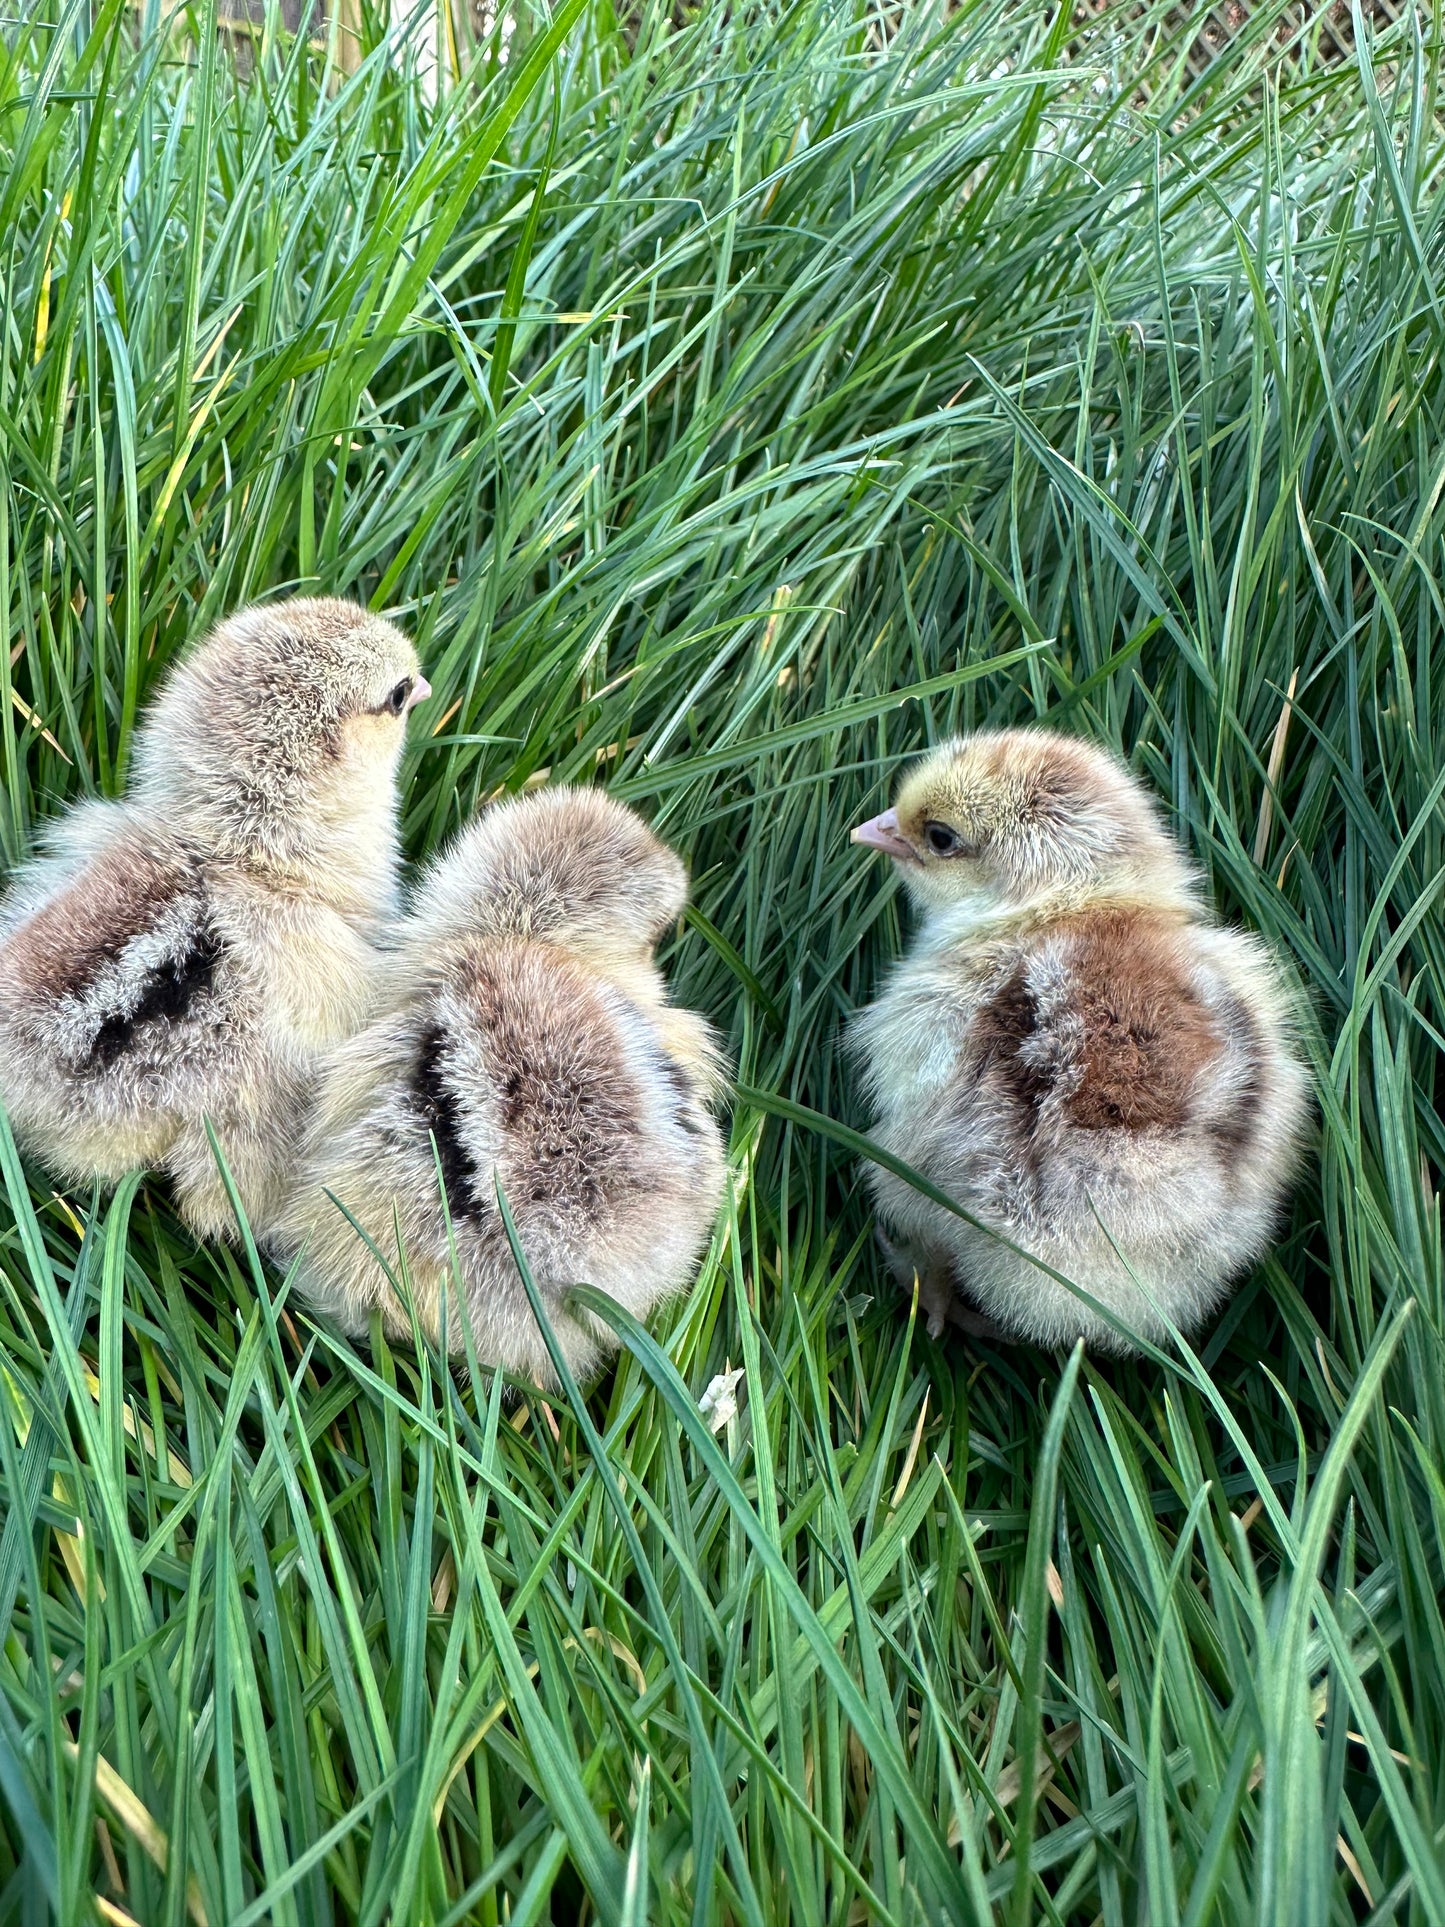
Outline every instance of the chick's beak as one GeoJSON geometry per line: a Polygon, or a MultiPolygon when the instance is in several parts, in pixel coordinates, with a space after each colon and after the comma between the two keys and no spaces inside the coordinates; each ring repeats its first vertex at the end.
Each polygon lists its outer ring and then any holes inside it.
{"type": "Polygon", "coordinates": [[[425,677],[418,674],[405,704],[403,713],[407,713],[432,695],[432,687],[425,677]]]}
{"type": "Polygon", "coordinates": [[[853,843],[876,848],[897,859],[917,861],[916,853],[899,832],[897,810],[889,809],[879,815],[854,827],[850,839],[853,843]]]}

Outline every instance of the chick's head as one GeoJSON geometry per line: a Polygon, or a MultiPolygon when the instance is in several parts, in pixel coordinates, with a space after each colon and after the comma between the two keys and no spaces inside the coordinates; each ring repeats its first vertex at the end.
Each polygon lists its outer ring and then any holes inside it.
{"type": "Polygon", "coordinates": [[[1002,909],[1060,893],[1080,898],[1117,893],[1167,900],[1188,892],[1188,870],[1145,791],[1124,764],[1097,747],[1049,731],[1024,729],[982,733],[946,742],[905,775],[892,808],[852,830],[852,841],[882,850],[895,860],[906,886],[922,907],[938,909],[969,901],[991,902],[1002,909]]]}
{"type": "Polygon", "coordinates": [[[395,779],[408,713],[431,693],[410,640],[392,624],[349,602],[327,598],[302,598],[244,609],[223,622],[175,669],[147,717],[137,745],[136,789],[219,855],[289,868],[345,863],[351,850],[358,865],[376,860],[375,837],[393,838],[395,779]]]}
{"type": "Polygon", "coordinates": [[[687,874],[681,861],[633,810],[593,788],[560,785],[492,804],[464,831],[418,892],[417,914],[435,940],[471,933],[510,934],[586,948],[600,956],[637,957],[650,953],[662,933],[680,917],[687,900],[687,874]]]}

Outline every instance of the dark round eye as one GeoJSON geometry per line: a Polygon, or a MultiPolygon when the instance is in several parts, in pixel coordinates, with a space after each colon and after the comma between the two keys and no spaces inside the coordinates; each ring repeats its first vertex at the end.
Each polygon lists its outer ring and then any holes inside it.
{"type": "Polygon", "coordinates": [[[402,714],[413,689],[413,679],[408,677],[401,680],[390,692],[382,706],[385,711],[398,716],[402,714]]]}
{"type": "Polygon", "coordinates": [[[929,821],[923,825],[923,833],[929,848],[935,854],[942,857],[948,857],[961,853],[962,841],[954,831],[945,824],[935,821],[929,821]]]}

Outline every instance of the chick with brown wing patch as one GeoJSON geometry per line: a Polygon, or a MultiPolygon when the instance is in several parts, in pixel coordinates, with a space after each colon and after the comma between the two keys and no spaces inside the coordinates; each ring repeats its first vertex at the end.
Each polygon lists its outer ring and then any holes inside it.
{"type": "Polygon", "coordinates": [[[553,1370],[511,1252],[496,1195],[505,1196],[525,1257],[574,1372],[588,1373],[611,1346],[608,1331],[564,1306],[566,1290],[582,1281],[603,1289],[639,1318],[688,1285],[711,1231],[725,1176],[722,1138],[710,1107],[721,1083],[721,1060],[704,1020],[669,1003],[654,947],[686,905],[685,869],[636,814],[594,790],[559,787],[489,807],[417,883],[412,906],[382,967],[375,1021],[335,1053],[321,1092],[302,1170],[276,1233],[282,1256],[300,1255],[300,1289],[346,1331],[364,1333],[374,1310],[393,1334],[410,1333],[402,1281],[427,1335],[459,1351],[468,1325],[478,1358],[547,1386],[553,1370]]]}
{"type": "Polygon", "coordinates": [[[235,1222],[205,1130],[209,1118],[249,1216],[262,1225],[276,1206],[320,1056],[363,1021],[373,946],[397,896],[396,775],[408,711],[429,692],[410,641],[391,624],[341,600],[303,599],[248,609],[226,620],[173,671],[139,729],[133,780],[124,801],[83,803],[58,819],[44,855],[17,876],[0,908],[0,1093],[21,1146],[64,1183],[114,1182],[136,1166],[168,1173],[182,1214],[199,1234],[227,1234],[235,1222]]]}
{"type": "Polygon", "coordinates": [[[985,733],[947,743],[904,777],[895,806],[853,831],[855,841],[888,854],[921,914],[915,941],[851,1031],[874,1108],[873,1137],[954,1199],[976,1222],[969,1224],[878,1165],[866,1167],[886,1253],[901,1286],[914,1289],[936,1336],[947,1321],[1056,1346],[1082,1338],[1106,1351],[1198,1329],[1268,1245],[1301,1154],[1310,1112],[1309,1083],[1294,1036],[1291,999],[1279,966],[1257,939],[1213,922],[1194,876],[1141,784],[1123,764],[1097,748],[1041,729],[985,733]],[[1103,1315],[1052,1274],[1074,1282],[1111,1316],[1103,1315]]]}

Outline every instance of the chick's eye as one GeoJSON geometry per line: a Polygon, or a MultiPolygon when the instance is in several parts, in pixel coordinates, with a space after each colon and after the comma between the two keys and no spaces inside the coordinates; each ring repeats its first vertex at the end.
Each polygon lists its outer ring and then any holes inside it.
{"type": "Polygon", "coordinates": [[[930,850],[935,854],[942,857],[952,856],[961,853],[963,843],[956,833],[945,824],[935,821],[930,821],[924,825],[924,836],[930,850]]]}
{"type": "Polygon", "coordinates": [[[390,713],[399,716],[404,710],[413,687],[413,680],[405,677],[391,690],[382,707],[390,713]]]}

